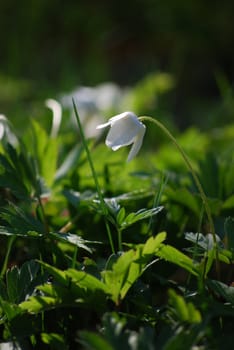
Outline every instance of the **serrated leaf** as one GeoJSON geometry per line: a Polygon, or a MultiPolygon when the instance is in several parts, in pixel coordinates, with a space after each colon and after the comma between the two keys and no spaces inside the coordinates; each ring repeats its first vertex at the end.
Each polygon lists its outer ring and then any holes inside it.
{"type": "Polygon", "coordinates": [[[141,209],[138,211],[137,212],[128,214],[122,221],[120,224],[121,229],[124,229],[129,226],[139,221],[153,216],[159,213],[164,208],[161,206],[159,207],[158,207],[150,209],[141,209]]]}
{"type": "Polygon", "coordinates": [[[19,270],[17,266],[13,266],[10,270],[7,271],[6,276],[6,283],[9,300],[9,301],[13,303],[17,301],[19,298],[19,283],[20,285],[19,278],[19,270]]]}
{"type": "Polygon", "coordinates": [[[103,279],[111,295],[112,300],[117,304],[124,298],[130,288],[133,284],[141,275],[144,271],[151,259],[156,253],[165,237],[166,237],[165,233],[159,233],[156,237],[152,237],[144,244],[140,244],[135,246],[135,248],[128,251],[122,254],[113,264],[111,270],[106,270],[102,272],[103,279]]]}
{"type": "Polygon", "coordinates": [[[37,276],[38,270],[39,270],[39,266],[36,262],[32,260],[33,261],[25,262],[20,269],[16,266],[13,266],[11,269],[7,270],[6,277],[6,287],[9,301],[16,304],[25,299],[29,295],[33,292],[34,285],[33,283],[37,276]]]}
{"type": "MultiPolygon", "coordinates": [[[[185,233],[185,239],[192,242],[202,248],[206,251],[211,250],[214,246],[214,242],[213,235],[210,233],[206,234],[208,235],[203,235],[202,233],[198,233],[189,232],[185,233]]],[[[223,245],[219,236],[217,235],[215,235],[217,244],[220,249],[223,248],[223,245]]]]}
{"type": "Polygon", "coordinates": [[[49,233],[48,237],[49,236],[63,242],[69,243],[85,250],[89,252],[90,253],[92,253],[92,249],[91,248],[86,245],[88,244],[101,244],[101,242],[95,241],[91,241],[85,240],[81,237],[77,235],[68,233],[67,234],[59,233],[49,233]]]}
{"type": "Polygon", "coordinates": [[[143,250],[143,255],[150,255],[155,254],[155,253],[160,245],[166,238],[166,232],[160,232],[162,233],[158,233],[155,237],[151,237],[148,239],[144,245],[143,250]]]}
{"type": "Polygon", "coordinates": [[[73,269],[70,269],[63,271],[43,263],[42,265],[51,273],[53,278],[52,283],[47,283],[37,286],[37,290],[43,293],[43,295],[33,296],[19,305],[22,310],[32,313],[36,313],[55,308],[70,306],[76,307],[75,306],[79,305],[91,307],[96,310],[101,309],[105,303],[108,291],[104,283],[99,280],[95,277],[82,271],[78,271],[73,269]]]}
{"type": "Polygon", "coordinates": [[[233,305],[234,305],[234,287],[230,286],[228,286],[225,284],[219,281],[213,280],[209,280],[208,283],[209,287],[217,294],[220,296],[222,296],[225,300],[233,305]]]}
{"type": "Polygon", "coordinates": [[[2,310],[6,316],[9,321],[16,317],[17,316],[22,312],[19,306],[15,304],[4,300],[0,297],[0,305],[2,309],[2,310]]]}
{"type": "Polygon", "coordinates": [[[165,260],[170,262],[183,268],[192,274],[196,276],[198,276],[198,268],[192,259],[175,248],[169,245],[164,245],[162,244],[156,254],[156,255],[165,260]]]}
{"type": "Polygon", "coordinates": [[[21,311],[26,311],[30,313],[34,313],[35,314],[43,311],[52,309],[56,307],[59,303],[58,299],[52,297],[44,296],[31,296],[28,300],[23,302],[19,304],[19,307],[21,311]]]}
{"type": "Polygon", "coordinates": [[[85,288],[87,291],[94,292],[98,290],[102,291],[107,294],[108,293],[108,289],[104,283],[95,277],[82,271],[78,271],[74,269],[71,268],[65,271],[67,277],[68,276],[71,280],[74,283],[82,288],[85,288]]]}
{"type": "Polygon", "coordinates": [[[22,142],[19,142],[19,151],[15,149],[12,145],[8,144],[7,143],[4,150],[5,154],[0,154],[0,186],[3,187],[9,188],[11,192],[13,192],[16,197],[20,199],[30,199],[31,194],[32,190],[36,191],[36,174],[35,169],[32,165],[33,163],[28,159],[28,155],[22,142]]]}
{"type": "Polygon", "coordinates": [[[6,221],[9,227],[5,227],[1,230],[3,233],[5,228],[5,232],[11,232],[15,234],[25,234],[28,232],[33,231],[37,232],[41,234],[44,234],[45,230],[44,225],[30,213],[30,214],[25,211],[24,211],[19,207],[13,203],[9,203],[9,205],[6,209],[6,207],[1,211],[0,216],[2,219],[6,221]]]}
{"type": "Polygon", "coordinates": [[[7,236],[14,236],[28,238],[30,237],[31,238],[37,239],[42,237],[45,235],[39,233],[35,231],[25,231],[23,234],[23,230],[22,230],[18,228],[8,227],[4,226],[0,226],[0,235],[7,236]]]}
{"type": "Polygon", "coordinates": [[[46,263],[42,261],[38,261],[57,281],[62,285],[66,287],[68,287],[69,283],[69,279],[64,271],[61,270],[46,263]]]}
{"type": "Polygon", "coordinates": [[[119,211],[117,215],[116,220],[118,225],[121,226],[125,218],[125,213],[126,215],[125,209],[123,206],[119,211]]]}

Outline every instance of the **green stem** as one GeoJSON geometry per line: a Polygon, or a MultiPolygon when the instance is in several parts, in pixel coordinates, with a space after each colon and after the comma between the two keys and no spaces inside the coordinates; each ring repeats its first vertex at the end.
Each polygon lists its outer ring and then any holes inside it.
{"type": "Polygon", "coordinates": [[[98,180],[89,149],[86,140],[82,126],[76,106],[74,99],[72,99],[73,105],[74,110],[79,129],[81,138],[87,157],[92,174],[94,180],[98,195],[102,211],[104,216],[105,224],[108,236],[109,242],[111,247],[112,253],[115,253],[111,232],[108,221],[107,221],[106,217],[108,213],[105,202],[102,195],[98,180]]]}
{"type": "Polygon", "coordinates": [[[14,242],[15,242],[16,238],[16,236],[12,236],[9,238],[8,247],[7,245],[7,250],[3,264],[3,266],[1,272],[0,277],[4,277],[3,276],[5,273],[7,269],[10,253],[14,242]]]}
{"type": "Polygon", "coordinates": [[[41,214],[43,219],[44,229],[45,229],[45,233],[48,234],[50,230],[49,231],[49,227],[45,212],[43,204],[41,198],[40,194],[38,194],[37,197],[39,206],[41,210],[41,214]]]}
{"type": "Polygon", "coordinates": [[[196,185],[200,194],[207,216],[209,223],[210,228],[213,238],[215,248],[216,252],[216,269],[218,276],[219,274],[218,253],[217,244],[217,240],[216,238],[214,225],[210,209],[207,198],[197,175],[193,168],[193,167],[188,157],[182,148],[178,143],[177,141],[167,128],[160,122],[156,119],[153,118],[149,116],[143,116],[139,117],[140,122],[141,121],[148,121],[153,123],[157,125],[169,138],[174,144],[180,153],[187,166],[190,171],[196,185]]]}
{"type": "Polygon", "coordinates": [[[121,253],[123,251],[122,242],[122,230],[119,228],[117,228],[118,238],[118,248],[121,253]]]}

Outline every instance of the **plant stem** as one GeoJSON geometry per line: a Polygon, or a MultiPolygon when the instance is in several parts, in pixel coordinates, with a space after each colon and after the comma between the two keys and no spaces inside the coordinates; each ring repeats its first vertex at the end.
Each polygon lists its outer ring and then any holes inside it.
{"type": "Polygon", "coordinates": [[[122,242],[122,230],[119,228],[117,228],[118,238],[118,249],[121,253],[123,251],[122,242]]]}
{"type": "Polygon", "coordinates": [[[87,157],[92,174],[95,184],[99,199],[103,215],[104,215],[105,224],[108,236],[109,242],[111,247],[112,253],[115,253],[115,251],[110,228],[106,217],[108,213],[105,202],[102,195],[97,176],[93,163],[92,159],[87,143],[82,126],[76,106],[74,99],[72,99],[73,105],[74,110],[79,129],[81,138],[87,157]]]}
{"type": "Polygon", "coordinates": [[[210,209],[207,198],[197,175],[193,168],[193,167],[188,157],[182,148],[178,143],[177,141],[167,128],[160,122],[156,119],[153,118],[149,116],[143,116],[139,117],[140,122],[141,121],[148,121],[153,123],[157,125],[169,138],[174,144],[180,153],[187,166],[190,171],[194,181],[197,187],[201,197],[207,216],[209,223],[210,228],[213,238],[215,248],[216,252],[216,270],[218,277],[220,273],[219,271],[220,271],[218,260],[218,253],[217,240],[216,238],[214,225],[210,209]]]}
{"type": "Polygon", "coordinates": [[[4,277],[3,276],[5,273],[7,269],[10,253],[14,242],[15,242],[16,238],[16,236],[12,236],[9,238],[8,247],[7,245],[7,250],[3,264],[2,271],[1,269],[0,277],[4,277]]]}
{"type": "Polygon", "coordinates": [[[41,208],[41,212],[43,220],[43,221],[45,232],[47,235],[49,232],[49,227],[45,212],[43,204],[41,198],[40,194],[38,193],[37,197],[39,206],[40,210],[41,208]]]}

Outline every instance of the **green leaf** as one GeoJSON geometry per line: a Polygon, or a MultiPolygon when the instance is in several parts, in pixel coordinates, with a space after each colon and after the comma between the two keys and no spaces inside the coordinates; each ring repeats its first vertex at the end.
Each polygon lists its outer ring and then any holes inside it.
{"type": "Polygon", "coordinates": [[[138,349],[151,350],[155,348],[155,344],[154,333],[151,327],[141,327],[139,331],[132,331],[127,328],[127,320],[115,312],[114,312],[104,314],[102,321],[101,334],[96,333],[87,331],[83,331],[79,332],[79,342],[83,345],[85,349],[93,349],[95,350],[100,349],[100,350],[104,349],[113,350],[117,349],[128,350],[134,350],[138,349]]]}
{"type": "Polygon", "coordinates": [[[117,215],[116,220],[118,225],[121,226],[125,218],[126,212],[124,207],[122,207],[119,211],[117,215]]]}
{"type": "Polygon", "coordinates": [[[92,249],[91,248],[86,245],[88,244],[101,244],[101,242],[95,241],[91,241],[85,240],[81,237],[77,235],[68,233],[65,234],[61,233],[49,233],[48,237],[49,236],[63,242],[69,243],[87,251],[90,253],[92,253],[92,249]]]}
{"type": "Polygon", "coordinates": [[[118,260],[113,265],[112,270],[107,270],[102,272],[102,274],[104,282],[109,290],[112,300],[117,304],[118,304],[122,296],[121,295],[121,290],[123,287],[128,275],[130,266],[135,256],[135,251],[131,250],[127,252],[122,254],[118,260]]]}
{"type": "Polygon", "coordinates": [[[66,176],[68,176],[69,172],[75,169],[78,165],[82,151],[83,151],[83,147],[79,146],[81,145],[75,145],[77,146],[73,147],[66,157],[63,162],[57,170],[55,176],[55,181],[59,181],[63,179],[66,176]]]}
{"type": "Polygon", "coordinates": [[[28,238],[32,238],[36,239],[40,238],[44,236],[43,234],[39,234],[38,232],[34,231],[25,231],[23,234],[23,230],[20,229],[16,227],[17,228],[2,226],[0,226],[0,235],[7,236],[14,236],[28,238]]]}
{"type": "Polygon", "coordinates": [[[44,311],[63,307],[63,308],[67,307],[88,306],[90,307],[92,304],[93,309],[98,310],[103,304],[97,292],[94,298],[95,302],[91,303],[90,292],[72,282],[66,287],[60,284],[59,285],[55,279],[54,283],[46,283],[42,285],[37,286],[37,290],[39,291],[40,295],[32,296],[28,299],[20,304],[18,305],[22,310],[27,312],[36,314],[44,311]]]}
{"type": "Polygon", "coordinates": [[[6,285],[9,301],[16,304],[24,300],[28,295],[32,294],[33,290],[35,286],[34,283],[36,279],[39,269],[39,264],[32,260],[23,264],[21,268],[15,266],[8,270],[6,274],[6,285]]]}
{"type": "Polygon", "coordinates": [[[9,203],[9,207],[2,209],[1,214],[0,212],[0,217],[8,223],[8,227],[1,227],[1,230],[2,234],[6,233],[21,234],[25,234],[28,232],[33,231],[37,232],[43,235],[45,230],[44,226],[41,221],[37,220],[32,214],[22,210],[21,208],[16,205],[12,203],[9,203]]]}
{"type": "Polygon", "coordinates": [[[223,206],[222,208],[225,209],[229,210],[234,208],[234,195],[232,195],[224,201],[223,206]]]}
{"type": "Polygon", "coordinates": [[[106,284],[107,288],[111,295],[112,300],[117,304],[124,298],[130,288],[133,284],[141,275],[144,271],[151,259],[157,252],[161,244],[166,237],[166,234],[163,232],[154,237],[149,238],[144,245],[142,244],[137,245],[132,249],[122,254],[113,264],[111,269],[103,271],[102,274],[105,285],[106,284]]]}
{"type": "Polygon", "coordinates": [[[18,158],[17,162],[10,162],[12,161],[7,159],[7,155],[9,156],[9,153],[6,155],[0,154],[0,187],[7,188],[8,188],[13,192],[16,197],[20,199],[25,198],[29,198],[30,196],[30,189],[27,183],[27,180],[24,173],[22,171],[22,165],[19,166],[20,161],[18,158]]]}
{"type": "Polygon", "coordinates": [[[121,229],[124,229],[129,226],[139,221],[153,216],[159,213],[164,208],[161,206],[159,207],[158,207],[150,209],[141,209],[138,211],[137,212],[128,214],[126,217],[123,217],[125,213],[125,212],[122,211],[119,215],[121,216],[119,218],[117,215],[117,219],[121,229]]]}
{"type": "Polygon", "coordinates": [[[183,268],[192,274],[196,276],[198,276],[198,268],[194,261],[186,255],[181,252],[175,248],[169,245],[161,245],[159,249],[156,253],[156,255],[165,260],[170,262],[183,268]]]}
{"type": "Polygon", "coordinates": [[[189,192],[186,188],[179,188],[174,190],[174,189],[168,187],[166,191],[166,194],[170,200],[183,206],[186,208],[190,209],[192,212],[198,216],[200,215],[201,207],[200,208],[200,203],[193,194],[189,192]]]}
{"type": "Polygon", "coordinates": [[[37,161],[39,168],[39,173],[45,181],[47,186],[52,186],[54,179],[57,165],[58,149],[58,143],[57,139],[50,137],[37,121],[33,120],[32,123],[33,140],[34,148],[34,154],[33,154],[37,161]]]}
{"type": "Polygon", "coordinates": [[[207,196],[215,198],[219,198],[220,184],[220,168],[218,164],[217,156],[213,153],[206,153],[205,158],[205,159],[200,162],[200,180],[204,190],[207,196]]]}
{"type": "Polygon", "coordinates": [[[19,304],[19,307],[21,311],[26,311],[30,313],[34,313],[35,314],[43,311],[52,309],[59,305],[61,301],[53,297],[43,296],[31,296],[28,300],[23,302],[19,304]]]}
{"type": "Polygon", "coordinates": [[[20,292],[19,291],[20,286],[19,277],[19,270],[17,266],[13,266],[10,270],[7,271],[6,276],[6,282],[9,301],[13,303],[17,301],[18,301],[20,292]]]}
{"type": "Polygon", "coordinates": [[[53,278],[52,283],[48,283],[38,286],[37,285],[37,290],[43,292],[43,295],[35,296],[30,297],[28,300],[20,304],[21,310],[27,310],[32,313],[37,313],[46,310],[58,307],[83,305],[88,307],[92,306],[96,311],[102,308],[106,302],[107,296],[109,292],[105,284],[95,277],[83,271],[78,271],[74,269],[70,269],[63,271],[60,270],[43,262],[40,262],[43,267],[51,274],[53,278]]]}
{"type": "Polygon", "coordinates": [[[169,295],[169,304],[173,307],[172,311],[173,311],[180,322],[196,323],[200,323],[202,320],[200,312],[196,309],[193,303],[189,302],[187,303],[183,297],[183,296],[177,294],[174,290],[171,289],[168,291],[169,295]]]}
{"type": "Polygon", "coordinates": [[[22,312],[21,308],[15,304],[4,300],[0,297],[0,305],[3,312],[6,316],[9,321],[16,317],[17,316],[22,312]]]}
{"type": "Polygon", "coordinates": [[[65,271],[63,271],[48,264],[42,261],[38,261],[56,280],[57,281],[63,286],[68,287],[69,285],[69,279],[66,274],[65,271]]]}
{"type": "Polygon", "coordinates": [[[80,331],[79,334],[79,338],[78,340],[80,344],[85,348],[83,349],[94,350],[115,350],[106,339],[102,336],[96,333],[87,331],[80,331]]]}
{"type": "Polygon", "coordinates": [[[143,255],[147,256],[148,255],[152,256],[151,255],[155,254],[155,253],[160,245],[166,238],[166,232],[161,232],[154,237],[150,237],[146,242],[143,247],[143,255]]]}
{"type": "MultiPolygon", "coordinates": [[[[186,233],[185,234],[185,239],[189,241],[190,241],[196,245],[197,245],[206,251],[210,250],[214,247],[213,236],[211,233],[206,234],[208,235],[203,235],[202,233],[198,233],[188,232],[186,233]]],[[[218,247],[221,249],[223,248],[223,244],[219,236],[217,235],[215,235],[218,247]]]]}
{"type": "Polygon", "coordinates": [[[101,291],[102,291],[107,294],[108,293],[108,289],[104,283],[95,277],[90,274],[88,274],[83,271],[78,271],[72,268],[65,271],[67,277],[68,276],[74,284],[79,286],[90,292],[101,291]]]}
{"type": "Polygon", "coordinates": [[[44,343],[49,345],[51,350],[58,350],[56,349],[64,350],[68,350],[68,347],[66,343],[63,335],[62,334],[52,333],[41,333],[41,338],[43,342],[44,343]]]}
{"type": "Polygon", "coordinates": [[[214,280],[210,280],[207,282],[209,287],[210,288],[217,294],[225,299],[225,300],[233,305],[234,305],[234,287],[230,286],[228,286],[225,284],[219,281],[214,280]]]}

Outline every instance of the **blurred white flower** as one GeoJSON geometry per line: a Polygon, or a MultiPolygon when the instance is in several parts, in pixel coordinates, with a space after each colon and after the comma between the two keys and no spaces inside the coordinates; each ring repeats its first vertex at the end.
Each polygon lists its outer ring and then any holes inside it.
{"type": "Polygon", "coordinates": [[[2,139],[5,133],[6,127],[7,127],[6,123],[7,125],[7,120],[5,116],[1,114],[0,115],[0,140],[2,139]]]}
{"type": "Polygon", "coordinates": [[[15,135],[11,130],[9,121],[5,115],[1,114],[0,115],[0,140],[7,139],[5,140],[13,145],[16,145],[18,141],[15,135]]]}
{"type": "Polygon", "coordinates": [[[62,108],[61,104],[57,101],[53,99],[47,99],[45,102],[45,103],[48,108],[52,110],[53,115],[51,131],[51,137],[56,137],[58,133],[60,126],[62,118],[62,108]]]}
{"type": "Polygon", "coordinates": [[[107,135],[105,143],[109,147],[114,151],[118,150],[122,147],[132,144],[132,146],[128,156],[127,161],[132,160],[136,155],[140,149],[142,144],[146,128],[144,124],[140,122],[136,115],[132,112],[128,111],[129,112],[124,112],[111,118],[107,123],[99,125],[95,128],[100,129],[105,128],[110,126],[110,129],[107,135]]]}
{"type": "Polygon", "coordinates": [[[77,108],[79,112],[79,116],[83,126],[86,137],[89,138],[100,136],[100,132],[94,127],[98,124],[104,121],[103,115],[114,112],[112,110],[118,110],[120,105],[123,98],[124,91],[121,89],[116,84],[109,82],[106,83],[100,84],[94,87],[82,86],[79,87],[67,94],[63,94],[61,97],[61,103],[64,108],[71,110],[71,121],[73,125],[77,126],[77,124],[73,108],[72,99],[73,97],[77,104],[77,108]]]}

